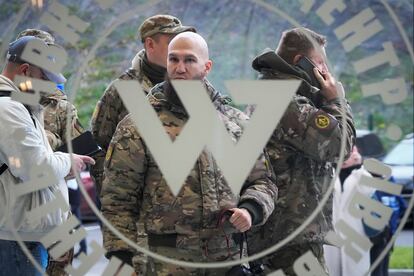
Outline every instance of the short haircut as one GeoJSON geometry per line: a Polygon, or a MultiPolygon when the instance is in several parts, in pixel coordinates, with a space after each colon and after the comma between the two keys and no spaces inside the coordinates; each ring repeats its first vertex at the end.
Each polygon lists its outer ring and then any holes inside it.
{"type": "MultiPolygon", "coordinates": [[[[157,33],[153,35],[146,38],[150,38],[152,39],[157,43],[159,43],[161,35],[164,35],[161,33],[157,33]]],[[[146,51],[146,45],[145,41],[146,37],[143,42],[143,46],[146,51]]]]}
{"type": "Polygon", "coordinates": [[[314,50],[318,46],[322,47],[326,46],[326,37],[306,28],[301,27],[285,31],[282,33],[282,37],[276,50],[277,54],[282,58],[289,64],[293,64],[293,60],[295,56],[299,54],[302,55],[307,56],[311,50],[314,50]]]}

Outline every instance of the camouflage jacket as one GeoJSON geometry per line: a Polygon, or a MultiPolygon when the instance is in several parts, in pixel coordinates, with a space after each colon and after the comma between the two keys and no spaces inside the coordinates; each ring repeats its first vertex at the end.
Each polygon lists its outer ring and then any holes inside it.
{"type": "MultiPolygon", "coordinates": [[[[119,124],[112,140],[106,157],[104,178],[101,196],[103,214],[118,230],[131,240],[135,242],[137,232],[136,223],[140,216],[144,217],[146,232],[150,234],[177,234],[177,248],[190,249],[201,251],[200,239],[208,240],[208,249],[226,250],[226,239],[222,230],[217,227],[219,213],[224,209],[234,207],[238,205],[244,208],[244,203],[248,202],[254,206],[261,215],[262,220],[257,223],[262,224],[273,211],[274,202],[277,197],[277,189],[263,156],[260,157],[245,184],[241,196],[234,194],[226,182],[213,157],[209,151],[203,151],[187,178],[179,194],[174,197],[154,159],[134,124],[129,114],[119,124]]],[[[162,85],[156,85],[149,96],[154,107],[168,134],[174,139],[179,134],[188,118],[184,108],[169,103],[162,92],[162,85]]],[[[129,246],[110,231],[104,227],[104,245],[108,252],[121,251],[134,252],[129,246]]],[[[224,121],[234,139],[241,133],[241,128],[227,118],[231,113],[225,115],[219,111],[220,118],[224,121]]],[[[220,101],[216,94],[210,94],[219,110],[226,110],[227,107],[221,107],[220,101]]],[[[231,239],[230,246],[234,247],[234,243],[231,239]]]]}
{"type": "MultiPolygon", "coordinates": [[[[251,253],[259,252],[282,240],[301,226],[304,221],[311,216],[329,187],[333,182],[335,166],[340,154],[342,135],[345,134],[345,160],[350,152],[354,142],[355,132],[350,107],[344,99],[335,99],[317,108],[311,100],[303,95],[309,95],[314,89],[304,80],[287,108],[266,147],[273,169],[275,173],[279,191],[279,195],[274,212],[263,227],[249,233],[249,244],[251,253]],[[345,123],[341,122],[344,117],[345,123]]],[[[322,210],[304,230],[292,240],[290,244],[300,244],[306,242],[323,242],[325,234],[332,229],[332,194],[322,210]]],[[[258,57],[254,62],[255,69],[261,72],[261,79],[302,79],[299,74],[293,73],[297,69],[282,61],[265,63],[269,61],[268,56],[275,60],[282,59],[273,52],[258,57]]],[[[281,90],[274,93],[283,93],[281,90]]]]}
{"type": "MultiPolygon", "coordinates": [[[[92,167],[91,172],[95,179],[95,181],[97,186],[98,194],[101,188],[103,169],[106,151],[118,124],[128,113],[128,112],[116,88],[112,83],[107,88],[97,104],[92,117],[91,126],[92,134],[95,140],[102,149],[102,151],[97,155],[95,157],[96,164],[92,167]]],[[[141,85],[144,90],[147,94],[154,85],[144,73],[141,67],[142,63],[142,59],[145,54],[145,50],[141,50],[134,59],[132,64],[133,66],[120,76],[117,80],[137,80],[141,85]]]]}
{"type": "Polygon", "coordinates": [[[77,115],[77,111],[75,107],[71,103],[67,101],[67,97],[61,90],[56,90],[56,93],[52,95],[46,97],[42,97],[40,103],[44,108],[43,112],[44,120],[44,127],[49,143],[54,151],[59,147],[64,144],[66,144],[66,136],[67,130],[66,126],[68,113],[70,112],[70,119],[71,131],[70,136],[71,134],[72,139],[80,135],[84,130],[79,121],[77,115]]]}

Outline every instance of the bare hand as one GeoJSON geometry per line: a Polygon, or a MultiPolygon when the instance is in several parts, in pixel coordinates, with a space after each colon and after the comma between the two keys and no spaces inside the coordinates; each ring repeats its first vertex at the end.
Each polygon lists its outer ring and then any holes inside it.
{"type": "Polygon", "coordinates": [[[72,167],[71,171],[68,176],[74,176],[75,174],[75,172],[80,172],[86,169],[87,164],[90,164],[94,165],[95,163],[94,159],[88,156],[73,154],[72,167]]]}
{"type": "Polygon", "coordinates": [[[328,101],[332,100],[338,97],[339,96],[337,88],[337,83],[334,77],[328,72],[321,72],[316,68],[314,68],[314,73],[317,79],[321,85],[321,95],[328,101]]]}
{"type": "Polygon", "coordinates": [[[233,213],[229,220],[235,228],[241,232],[244,232],[250,229],[252,225],[252,219],[250,214],[246,209],[240,208],[233,208],[229,210],[234,212],[233,213]]]}
{"type": "MultiPolygon", "coordinates": [[[[123,266],[119,267],[117,271],[116,271],[114,275],[117,276],[119,275],[122,267],[123,266]]],[[[138,276],[138,275],[135,271],[133,272],[132,272],[131,276],[138,276]]]]}

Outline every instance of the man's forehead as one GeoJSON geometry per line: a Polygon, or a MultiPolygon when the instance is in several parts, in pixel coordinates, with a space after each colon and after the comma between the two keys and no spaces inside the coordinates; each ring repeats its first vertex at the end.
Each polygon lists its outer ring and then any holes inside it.
{"type": "Polygon", "coordinates": [[[170,56],[190,57],[198,57],[199,55],[200,54],[196,52],[195,49],[189,48],[187,49],[180,48],[176,49],[169,49],[168,54],[170,56]]]}

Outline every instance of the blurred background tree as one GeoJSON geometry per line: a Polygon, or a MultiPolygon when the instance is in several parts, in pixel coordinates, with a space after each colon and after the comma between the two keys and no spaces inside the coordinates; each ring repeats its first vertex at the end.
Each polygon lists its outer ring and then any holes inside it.
{"type": "MultiPolygon", "coordinates": [[[[251,67],[251,60],[266,48],[275,48],[283,30],[294,27],[286,18],[262,6],[264,2],[301,24],[327,36],[328,40],[327,52],[331,68],[337,78],[343,82],[347,96],[352,106],[357,129],[370,129],[368,117],[372,122],[371,129],[380,136],[387,150],[396,142],[387,138],[385,134],[387,126],[391,123],[399,125],[405,134],[413,132],[413,63],[402,38],[390,16],[379,0],[351,0],[345,1],[347,8],[344,12],[335,14],[335,23],[327,27],[314,11],[323,1],[317,0],[314,9],[305,15],[301,10],[301,1],[297,0],[292,1],[206,0],[166,0],[162,1],[126,0],[117,1],[111,8],[103,11],[95,0],[60,0],[59,2],[70,8],[71,13],[90,23],[90,26],[75,46],[65,43],[63,38],[58,36],[57,41],[64,45],[70,57],[64,73],[69,80],[66,86],[67,93],[71,91],[74,77],[94,45],[126,12],[141,8],[133,17],[113,30],[98,49],[89,63],[86,71],[82,74],[80,86],[76,90],[75,104],[78,108],[80,119],[85,127],[89,127],[89,123],[94,107],[108,84],[129,67],[132,59],[142,46],[137,34],[138,27],[144,19],[154,14],[165,13],[179,17],[185,25],[193,25],[208,42],[212,59],[214,63],[212,72],[209,78],[218,89],[227,94],[224,81],[234,79],[254,79],[258,76],[251,67]],[[385,29],[347,54],[333,32],[335,28],[365,8],[370,6],[385,29]],[[409,93],[407,98],[402,104],[385,106],[379,96],[362,98],[361,85],[375,82],[404,75],[409,93]],[[352,63],[381,50],[384,41],[391,41],[396,49],[401,65],[394,67],[384,65],[359,75],[354,71],[352,63]]],[[[0,34],[1,38],[13,38],[22,30],[28,28],[47,28],[38,22],[42,12],[28,5],[29,0],[0,0],[0,19],[1,25],[0,34]],[[23,16],[20,24],[16,27],[12,24],[20,12],[23,16]]],[[[409,0],[388,0],[389,5],[395,11],[411,42],[413,38],[413,2],[409,0]]],[[[51,1],[44,1],[45,8],[51,1]]],[[[10,42],[5,39],[0,43],[10,42]]]]}

